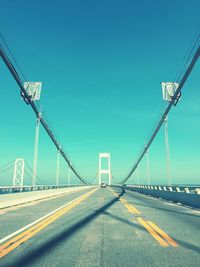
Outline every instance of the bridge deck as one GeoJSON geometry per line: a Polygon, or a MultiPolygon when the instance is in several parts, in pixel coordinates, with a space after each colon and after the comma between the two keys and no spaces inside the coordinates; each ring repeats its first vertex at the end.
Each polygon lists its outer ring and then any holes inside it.
{"type": "Polygon", "coordinates": [[[112,266],[199,266],[200,258],[200,242],[199,225],[200,211],[188,208],[128,191],[124,192],[118,188],[108,188],[100,188],[96,190],[90,188],[83,192],[77,192],[40,202],[36,202],[6,210],[1,211],[0,224],[0,235],[1,241],[5,237],[47,214],[57,209],[57,212],[46,217],[42,220],[3,241],[0,245],[0,266],[112,266]],[[65,206],[62,206],[74,200],[76,200],[65,206]]]}

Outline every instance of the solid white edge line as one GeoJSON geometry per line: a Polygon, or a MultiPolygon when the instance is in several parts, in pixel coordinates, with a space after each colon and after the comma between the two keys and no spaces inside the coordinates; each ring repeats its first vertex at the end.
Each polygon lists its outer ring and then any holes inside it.
{"type": "MultiPolygon", "coordinates": [[[[1,244],[9,239],[25,230],[30,227],[39,222],[55,213],[65,207],[71,204],[80,198],[85,194],[89,192],[87,192],[85,193],[71,201],[64,205],[51,212],[44,216],[25,226],[21,228],[9,235],[8,235],[5,237],[1,239],[0,240],[0,244],[1,244]]],[[[93,188],[91,191],[94,190],[93,188]]]]}
{"type": "Polygon", "coordinates": [[[42,198],[39,198],[38,200],[38,198],[30,200],[16,204],[8,206],[2,207],[0,207],[0,211],[12,208],[12,207],[16,207],[27,204],[32,204],[30,203],[35,202],[39,201],[37,202],[48,200],[46,199],[51,199],[57,197],[66,195],[76,192],[83,190],[85,188],[76,188],[78,189],[73,190],[75,189],[70,189],[70,190],[63,193],[61,193],[53,195],[46,196],[42,198]]]}

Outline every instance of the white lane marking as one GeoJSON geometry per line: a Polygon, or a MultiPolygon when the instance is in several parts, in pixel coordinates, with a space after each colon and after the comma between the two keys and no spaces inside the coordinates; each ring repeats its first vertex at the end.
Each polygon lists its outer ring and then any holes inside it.
{"type": "MultiPolygon", "coordinates": [[[[78,191],[84,190],[86,188],[79,188],[77,189],[71,189],[65,192],[59,193],[52,195],[46,195],[46,196],[41,198],[31,199],[31,198],[26,200],[25,198],[24,201],[26,202],[21,202],[14,204],[11,202],[9,206],[2,206],[0,207],[0,211],[4,210],[8,211],[13,208],[19,209],[17,208],[25,207],[25,205],[30,205],[34,203],[37,203],[34,205],[38,205],[36,204],[42,201],[45,201],[50,199],[63,196],[69,194],[71,194],[78,191]]],[[[10,202],[8,201],[1,201],[4,202],[10,202]]]]}
{"type": "Polygon", "coordinates": [[[25,230],[30,227],[44,219],[55,213],[65,207],[71,204],[80,198],[85,194],[87,193],[85,193],[71,201],[64,205],[49,213],[42,217],[27,225],[19,229],[11,234],[4,237],[5,238],[0,239],[0,244],[1,244],[9,239],[25,230]]]}
{"type": "Polygon", "coordinates": [[[68,195],[84,190],[83,188],[78,188],[80,189],[74,189],[76,190],[71,189],[71,190],[64,193],[59,194],[50,196],[43,198],[39,199],[31,200],[28,202],[21,203],[13,206],[9,206],[1,209],[0,207],[0,215],[6,214],[7,213],[11,211],[14,211],[21,208],[26,208],[28,207],[37,205],[42,202],[61,197],[68,195]]]}

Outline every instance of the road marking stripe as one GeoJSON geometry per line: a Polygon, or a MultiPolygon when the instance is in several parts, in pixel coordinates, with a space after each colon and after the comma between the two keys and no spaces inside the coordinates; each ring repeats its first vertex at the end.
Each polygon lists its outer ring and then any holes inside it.
{"type": "MultiPolygon", "coordinates": [[[[137,221],[138,220],[140,224],[142,224],[149,233],[156,239],[159,244],[165,247],[169,246],[169,244],[173,246],[174,247],[178,247],[178,244],[166,233],[151,221],[145,221],[144,219],[137,217],[137,221]]],[[[110,188],[109,188],[112,193],[118,197],[120,201],[124,204],[129,211],[134,214],[141,214],[141,212],[134,207],[135,206],[129,204],[123,197],[119,197],[120,196],[116,194],[115,191],[110,188]]]]}
{"type": "Polygon", "coordinates": [[[121,194],[117,194],[110,188],[109,188],[112,193],[117,197],[119,198],[119,199],[126,207],[132,214],[141,214],[141,212],[134,207],[135,206],[129,204],[123,197],[119,197],[120,195],[121,194]]]}
{"type": "MultiPolygon", "coordinates": [[[[11,245],[16,242],[20,240],[20,244],[21,243],[23,242],[19,239],[21,239],[32,231],[33,231],[42,225],[43,225],[48,222],[55,218],[60,217],[63,213],[64,212],[71,208],[76,204],[74,203],[72,203],[72,204],[61,211],[57,212],[57,213],[52,215],[48,218],[46,219],[34,226],[17,236],[9,241],[3,244],[0,248],[0,256],[2,251],[2,250],[9,247],[11,245]]],[[[78,204],[78,202],[75,203],[78,204]]]]}
{"type": "Polygon", "coordinates": [[[124,202],[124,204],[128,202],[123,198],[121,197],[120,199],[123,204],[124,202]]]}
{"type": "Polygon", "coordinates": [[[160,245],[166,247],[170,245],[155,232],[157,231],[154,231],[154,229],[150,227],[146,221],[141,218],[137,218],[137,220],[138,220],[140,224],[142,224],[145,228],[156,240],[160,245]]]}
{"type": "Polygon", "coordinates": [[[84,194],[67,203],[51,212],[40,218],[25,226],[21,228],[9,235],[1,239],[0,240],[0,244],[1,244],[8,240],[14,236],[29,228],[39,222],[43,220],[53,214],[67,206],[68,206],[80,198],[85,194],[87,193],[84,193],[84,194]]]}
{"type": "MultiPolygon", "coordinates": [[[[17,247],[21,244],[23,243],[38,232],[40,231],[54,221],[63,215],[63,214],[71,209],[76,206],[79,202],[76,202],[76,204],[74,203],[66,208],[61,212],[59,210],[59,213],[51,216],[51,217],[45,220],[33,227],[29,229],[24,233],[23,233],[15,238],[4,244],[0,247],[0,257],[2,257],[4,256],[17,247]]],[[[81,199],[84,200],[85,198],[81,199]]]]}
{"type": "Polygon", "coordinates": [[[139,210],[138,210],[134,207],[132,205],[128,204],[124,203],[126,204],[123,203],[129,211],[130,212],[133,214],[141,214],[139,210]]]}
{"type": "Polygon", "coordinates": [[[147,221],[149,225],[163,237],[168,243],[174,247],[178,247],[178,244],[166,233],[156,225],[152,222],[151,221],[147,221]]]}
{"type": "MultiPolygon", "coordinates": [[[[35,226],[30,229],[25,232],[27,233],[22,233],[22,234],[16,237],[5,244],[4,244],[0,247],[1,251],[2,249],[9,246],[21,238],[22,238],[31,231],[32,231],[40,226],[43,228],[42,226],[45,222],[47,225],[56,219],[69,210],[85,199],[85,198],[89,196],[90,192],[82,196],[81,199],[77,199],[75,203],[73,203],[69,206],[64,208],[63,210],[59,211],[55,214],[54,214],[49,218],[48,218],[35,226]]],[[[16,246],[24,242],[25,241],[21,239],[18,243],[20,243],[19,244],[15,244],[11,247],[13,247],[13,250],[16,246]]],[[[36,229],[33,233],[38,232],[39,229],[36,229]]],[[[10,250],[9,248],[9,250],[8,253],[10,250]]]]}
{"type": "Polygon", "coordinates": [[[97,188],[84,194],[78,198],[73,201],[69,206],[69,203],[67,207],[66,204],[63,209],[60,209],[55,212],[50,216],[47,218],[46,218],[40,222],[36,225],[35,225],[24,232],[22,233],[0,246],[0,257],[3,257],[24,242],[29,239],[38,232],[49,225],[49,224],[53,222],[67,212],[84,200],[97,190],[99,188],[97,188]]]}
{"type": "Polygon", "coordinates": [[[82,190],[84,188],[78,188],[80,189],[71,190],[64,193],[62,193],[54,195],[47,196],[43,198],[29,200],[29,201],[22,202],[17,204],[12,205],[3,207],[0,207],[0,211],[5,212],[15,209],[21,208],[25,206],[33,204],[37,205],[37,203],[39,203],[43,201],[47,201],[46,200],[55,198],[60,197],[82,190]]]}

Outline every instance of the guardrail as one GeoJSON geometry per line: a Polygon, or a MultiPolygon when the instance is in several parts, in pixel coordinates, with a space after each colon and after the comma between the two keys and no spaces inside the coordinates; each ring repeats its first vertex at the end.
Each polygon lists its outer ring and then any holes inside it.
{"type": "Polygon", "coordinates": [[[156,185],[124,185],[117,184],[111,186],[117,187],[124,188],[122,189],[128,190],[147,195],[158,198],[167,199],[165,200],[171,201],[176,203],[180,203],[191,207],[200,209],[200,185],[196,186],[180,186],[176,185],[172,186],[156,185]]]}
{"type": "Polygon", "coordinates": [[[146,189],[153,190],[167,191],[174,192],[183,192],[193,194],[200,194],[200,185],[198,186],[183,186],[175,185],[171,186],[157,185],[126,185],[127,188],[130,187],[146,189]]]}
{"type": "Polygon", "coordinates": [[[46,185],[30,186],[24,186],[20,187],[12,186],[6,186],[0,187],[0,194],[7,194],[11,193],[26,192],[42,190],[55,189],[64,188],[73,187],[82,186],[86,186],[83,184],[78,184],[76,185],[57,185],[59,186],[53,185],[46,185]]]}
{"type": "Polygon", "coordinates": [[[172,186],[152,185],[128,185],[124,186],[125,189],[152,196],[158,198],[166,199],[167,200],[193,207],[198,208],[200,208],[200,186],[187,186],[189,187],[183,186],[172,186]]]}

